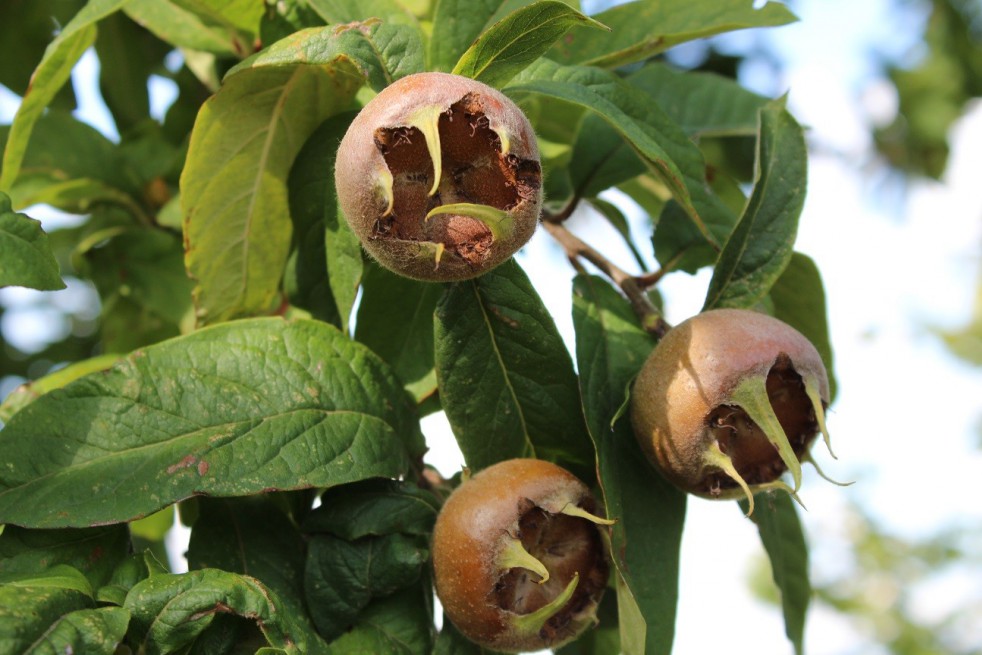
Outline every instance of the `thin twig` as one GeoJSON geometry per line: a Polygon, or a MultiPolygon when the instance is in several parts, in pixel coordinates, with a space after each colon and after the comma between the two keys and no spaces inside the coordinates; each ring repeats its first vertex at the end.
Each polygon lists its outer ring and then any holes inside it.
{"type": "Polygon", "coordinates": [[[643,328],[648,332],[660,338],[671,328],[651,301],[636,278],[620,268],[588,244],[577,237],[564,226],[561,221],[543,220],[543,226],[565,250],[572,263],[582,258],[588,261],[599,269],[619,287],[627,297],[643,328]]]}

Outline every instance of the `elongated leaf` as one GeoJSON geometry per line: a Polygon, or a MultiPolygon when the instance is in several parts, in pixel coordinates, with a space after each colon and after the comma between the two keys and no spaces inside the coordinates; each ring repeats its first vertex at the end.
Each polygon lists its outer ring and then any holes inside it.
{"type": "Polygon", "coordinates": [[[135,585],[127,595],[124,607],[131,612],[130,636],[142,651],[152,655],[175,652],[187,645],[208,628],[220,613],[229,613],[255,621],[269,645],[289,653],[322,652],[323,644],[317,635],[306,630],[276,595],[253,578],[214,569],[205,569],[177,575],[167,574],[153,576],[135,585]]]}
{"type": "Polygon", "coordinates": [[[84,653],[94,655],[114,655],[126,632],[130,616],[128,611],[120,607],[102,607],[94,609],[75,610],[64,615],[46,630],[30,648],[24,651],[24,655],[63,655],[67,653],[84,653]]]}
{"type": "Polygon", "coordinates": [[[108,582],[114,570],[125,558],[130,547],[128,530],[122,525],[82,529],[30,530],[7,524],[0,536],[0,576],[33,573],[55,565],[67,565],[78,570],[86,576],[94,589],[100,587],[108,582]]]}
{"type": "Polygon", "coordinates": [[[510,95],[532,93],[558,98],[581,106],[601,116],[628,142],[646,164],[669,188],[676,199],[687,211],[708,241],[714,243],[716,239],[706,224],[727,222],[721,216],[729,213],[728,209],[706,189],[705,164],[700,151],[678,126],[661,111],[648,95],[607,72],[596,68],[577,66],[563,66],[541,58],[520,74],[506,89],[510,95]]]}
{"type": "MultiPolygon", "coordinates": [[[[300,63],[322,66],[335,66],[342,62],[353,62],[372,88],[378,91],[401,77],[421,71],[423,66],[421,37],[418,32],[408,26],[381,22],[376,17],[367,20],[340,25],[305,29],[275,43],[265,50],[232,69],[228,75],[259,67],[288,66],[300,63]]],[[[345,68],[337,74],[346,73],[345,68]]]]}
{"type": "Polygon", "coordinates": [[[677,44],[729,31],[757,27],[784,25],[797,19],[782,3],[769,2],[757,10],[753,0],[690,0],[681,5],[661,0],[640,0],[623,4],[600,13],[594,17],[612,29],[609,33],[578,33],[556,45],[551,54],[554,58],[567,63],[579,63],[611,68],[646,59],[677,44]]]}
{"type": "Polygon", "coordinates": [[[34,125],[45,109],[70,76],[70,72],[84,51],[93,44],[96,36],[96,22],[120,9],[128,0],[90,0],[61,31],[47,48],[33,75],[30,87],[17,110],[3,155],[3,164],[0,173],[0,190],[9,190],[19,175],[21,166],[34,125]]]}
{"type": "Polygon", "coordinates": [[[502,5],[506,4],[506,0],[436,0],[435,4],[432,35],[429,40],[428,59],[428,69],[442,71],[450,71],[461,56],[482,33],[502,5]]]}
{"type": "Polygon", "coordinates": [[[272,497],[264,495],[244,498],[201,498],[197,500],[199,513],[192,530],[187,555],[189,569],[215,568],[233,573],[248,574],[273,591],[296,617],[306,616],[303,595],[304,550],[299,530],[286,514],[276,506],[272,497]]]}
{"type": "Polygon", "coordinates": [[[78,589],[78,585],[60,586],[56,584],[21,585],[0,582],[0,653],[23,653],[61,621],[63,617],[77,610],[91,609],[94,603],[87,593],[78,589]]]}
{"type": "Polygon", "coordinates": [[[352,624],[357,616],[375,598],[385,597],[417,581],[429,555],[426,545],[426,538],[395,534],[349,541],[324,534],[312,537],[309,544],[305,578],[306,599],[319,632],[329,640],[339,636],[352,624]]]}
{"type": "Polygon", "coordinates": [[[438,285],[420,282],[396,275],[376,264],[367,267],[363,285],[363,296],[359,307],[355,338],[369,347],[393,367],[396,374],[418,402],[432,396],[438,388],[434,366],[434,312],[444,289],[438,285]]]}
{"type": "Polygon", "coordinates": [[[671,652],[678,595],[679,550],[686,507],[685,495],[667,483],[648,462],[634,437],[628,418],[623,416],[611,424],[624,402],[628,386],[654,347],[651,337],[640,328],[627,301],[600,277],[580,275],[574,281],[573,313],[581,394],[589,427],[597,446],[600,478],[608,516],[617,520],[612,532],[612,553],[615,566],[626,587],[618,592],[622,645],[627,653],[667,654],[671,652]]]}
{"type": "MultiPolygon", "coordinates": [[[[0,58],[0,83],[19,96],[25,95],[29,89],[31,77],[38,62],[42,59],[45,49],[52,40],[56,26],[66,25],[85,3],[85,0],[33,0],[29,2],[0,2],[0,43],[4,44],[4,51],[18,55],[0,58]]],[[[63,87],[49,105],[71,111],[77,107],[71,84],[63,87]]]]}
{"type": "Polygon", "coordinates": [[[0,287],[15,285],[29,287],[41,290],[55,290],[65,288],[65,284],[61,279],[59,266],[49,245],[46,233],[42,229],[40,222],[25,215],[13,212],[9,197],[0,192],[0,287]]]}
{"type": "Polygon", "coordinates": [[[721,252],[707,294],[704,309],[720,307],[750,307],[764,296],[785,269],[791,257],[800,214],[803,207],[807,175],[807,150],[801,128],[784,107],[784,101],[775,101],[761,111],[755,186],[744,212],[721,252]]]}
{"type": "Polygon", "coordinates": [[[770,297],[773,303],[773,315],[797,329],[817,348],[829,376],[830,402],[835,400],[837,387],[834,369],[833,353],[829,333],[825,292],[820,272],[814,261],[806,255],[794,251],[787,267],[770,290],[770,297]]]}
{"type": "Polygon", "coordinates": [[[360,614],[357,622],[352,629],[331,643],[331,652],[341,654],[350,653],[388,655],[430,655],[433,647],[433,625],[432,590],[428,584],[422,583],[406,588],[388,597],[374,601],[360,614]]]}
{"type": "Polygon", "coordinates": [[[408,10],[405,3],[399,0],[307,0],[309,6],[317,12],[328,23],[340,24],[366,20],[370,18],[379,18],[387,22],[395,22],[399,24],[415,25],[416,20],[408,10]]]}
{"type": "Polygon", "coordinates": [[[758,113],[767,103],[768,99],[752,92],[739,85],[736,81],[713,73],[677,71],[665,64],[652,62],[628,76],[630,84],[651,96],[665,112],[674,121],[690,136],[751,136],[756,134],[758,123],[758,113]]]}
{"type": "MultiPolygon", "coordinates": [[[[265,10],[263,6],[251,0],[175,0],[181,5],[193,11],[212,23],[223,26],[227,29],[235,29],[254,37],[258,35],[260,22],[265,10]]],[[[247,41],[250,45],[251,51],[251,41],[247,41]]]]}
{"type": "Polygon", "coordinates": [[[478,470],[503,459],[533,456],[557,462],[588,480],[592,478],[594,454],[583,419],[572,363],[554,323],[525,274],[513,259],[477,279],[451,284],[436,309],[436,367],[442,403],[468,466],[478,470]]]}
{"type": "Polygon", "coordinates": [[[410,456],[419,456],[425,447],[408,398],[386,366],[364,347],[322,322],[254,319],[209,328],[138,351],[107,373],[90,375],[42,397],[15,415],[0,434],[0,443],[7,465],[0,474],[0,522],[37,527],[81,526],[136,518],[194,494],[223,496],[253,494],[270,488],[290,489],[334,485],[370,477],[394,477],[406,472],[410,456]]]}
{"type": "Polygon", "coordinates": [[[177,47],[222,54],[237,54],[241,56],[246,52],[244,39],[233,29],[208,21],[202,16],[191,11],[173,0],[130,0],[123,9],[128,16],[163,40],[177,47]]]}
{"type": "MultiPolygon", "coordinates": [[[[757,526],[761,540],[770,560],[773,578],[780,592],[787,636],[794,646],[797,655],[802,655],[805,621],[811,594],[808,569],[808,550],[802,526],[793,501],[787,493],[769,493],[758,497],[754,512],[750,517],[757,526]]],[[[744,499],[739,504],[742,512],[746,513],[750,507],[744,499]]]]}
{"type": "Polygon", "coordinates": [[[297,287],[291,302],[311,312],[314,317],[333,323],[346,332],[362,274],[363,266],[360,242],[340,216],[335,193],[333,170],[338,144],[355,114],[347,112],[326,120],[311,136],[297,157],[289,177],[290,209],[297,245],[296,271],[297,287]]]}
{"type": "Polygon", "coordinates": [[[463,53],[452,72],[472,78],[494,87],[502,87],[522,70],[545,53],[549,47],[575,26],[584,26],[605,29],[602,25],[558,0],[541,0],[513,12],[486,31],[463,53]]]}
{"type": "Polygon", "coordinates": [[[278,286],[288,255],[291,233],[286,184],[292,162],[309,135],[324,119],[346,107],[362,79],[351,64],[338,56],[321,63],[282,63],[268,66],[263,58],[250,61],[248,66],[233,70],[218,93],[203,106],[196,119],[181,183],[188,270],[196,282],[195,300],[200,323],[211,323],[239,316],[269,313],[279,302],[278,286]]]}
{"type": "Polygon", "coordinates": [[[327,491],[321,497],[321,505],[306,518],[303,524],[303,531],[309,533],[326,533],[350,541],[372,536],[381,536],[398,533],[420,536],[427,536],[431,531],[439,509],[436,498],[432,493],[423,490],[410,483],[385,480],[370,480],[337,487],[327,491]]]}
{"type": "MultiPolygon", "coordinates": [[[[92,127],[61,111],[49,111],[37,121],[31,134],[18,177],[9,191],[13,207],[24,207],[39,203],[50,204],[65,211],[76,213],[89,213],[96,204],[113,203],[135,211],[130,212],[137,216],[141,215],[135,199],[140,192],[140,181],[128,167],[116,145],[92,127]]],[[[5,143],[9,133],[9,128],[0,127],[0,144],[5,143]]]]}

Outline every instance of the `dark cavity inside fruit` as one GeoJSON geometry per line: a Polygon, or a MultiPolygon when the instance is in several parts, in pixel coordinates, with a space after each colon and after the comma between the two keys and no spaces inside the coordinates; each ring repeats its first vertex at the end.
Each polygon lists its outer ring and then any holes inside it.
{"type": "Polygon", "coordinates": [[[493,591],[494,601],[500,608],[521,615],[529,614],[543,607],[560,595],[576,574],[580,576],[575,592],[567,604],[546,622],[539,633],[548,643],[564,638],[563,631],[570,627],[571,620],[591,606],[605,589],[608,573],[607,562],[599,530],[595,524],[584,518],[549,513],[525,498],[521,511],[518,537],[526,550],[543,564],[551,577],[541,585],[539,575],[527,569],[518,567],[510,569],[499,579],[493,591]]]}
{"type": "Polygon", "coordinates": [[[373,229],[373,238],[438,242],[470,263],[479,263],[494,240],[487,225],[471,217],[452,214],[435,216],[424,222],[426,214],[436,206],[459,203],[488,205],[502,210],[511,210],[524,200],[534,199],[541,184],[541,171],[538,162],[502,154],[501,138],[490,127],[478,94],[468,94],[440,115],[438,122],[442,173],[436,193],[430,195],[434,180],[434,168],[423,133],[416,127],[381,128],[375,131],[375,142],[393,177],[393,209],[377,221],[373,229]]]}
{"type": "MultiPolygon", "coordinates": [[[[722,452],[730,457],[735,468],[749,485],[763,484],[777,479],[787,468],[774,445],[769,441],[759,426],[739,406],[719,405],[709,414],[708,425],[719,445],[722,452]]],[[[804,383],[787,355],[781,353],[767,375],[766,388],[770,403],[799,461],[809,442],[819,430],[813,407],[805,391],[804,383]]],[[[710,474],[705,481],[706,489],[712,494],[718,494],[720,490],[738,487],[737,483],[724,472],[710,474]]]]}

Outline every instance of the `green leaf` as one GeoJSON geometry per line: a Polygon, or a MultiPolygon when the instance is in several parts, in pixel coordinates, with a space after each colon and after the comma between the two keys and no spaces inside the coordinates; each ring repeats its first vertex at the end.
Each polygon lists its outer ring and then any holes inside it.
{"type": "MultiPolygon", "coordinates": [[[[125,297],[172,325],[179,325],[191,309],[191,283],[184,271],[181,238],[170,231],[141,228],[112,228],[96,232],[80,244],[74,255],[74,262],[77,269],[84,272],[95,284],[105,305],[109,306],[115,296],[125,297]]],[[[113,320],[113,314],[104,309],[103,320],[109,322],[113,320]]]]}
{"type": "MultiPolygon", "coordinates": [[[[92,212],[93,208],[102,204],[114,204],[122,207],[146,223],[150,222],[136,198],[140,193],[141,183],[121,154],[121,149],[92,127],[76,119],[67,112],[49,111],[36,122],[16,180],[9,191],[14,207],[22,207],[42,203],[49,204],[67,212],[83,214],[92,212]]],[[[9,129],[0,126],[0,144],[9,136],[9,129]]]]}
{"type": "Polygon", "coordinates": [[[600,277],[581,275],[574,280],[573,314],[580,385],[588,425],[597,446],[600,481],[606,505],[606,516],[617,520],[612,530],[611,552],[616,570],[627,585],[618,594],[621,617],[621,642],[627,650],[632,644],[651,654],[671,653],[678,596],[679,554],[687,497],[657,474],[641,450],[626,416],[614,421],[624,403],[627,389],[654,346],[651,336],[640,328],[628,302],[600,277]]]}
{"type": "Polygon", "coordinates": [[[321,505],[310,513],[303,523],[303,531],[307,533],[327,533],[345,540],[353,541],[366,537],[401,533],[409,535],[426,536],[431,532],[439,507],[435,496],[410,483],[386,480],[367,480],[337,487],[327,491],[321,496],[321,505]]]}
{"type": "Polygon", "coordinates": [[[326,120],[311,136],[298,155],[291,170],[288,184],[290,211],[297,243],[296,271],[298,288],[294,303],[311,311],[314,317],[334,322],[346,333],[364,267],[360,242],[341,215],[337,203],[333,173],[338,144],[355,114],[347,112],[326,120]]]}
{"type": "Polygon", "coordinates": [[[619,5],[596,15],[596,19],[611,28],[610,32],[581,32],[560,42],[549,55],[565,63],[576,63],[612,68],[647,59],[677,44],[729,31],[756,27],[777,26],[792,22],[797,19],[785,5],[770,1],[758,10],[752,0],[689,0],[683,5],[662,0],[640,0],[619,5]]]}
{"type": "Polygon", "coordinates": [[[165,574],[153,576],[136,584],[127,595],[124,607],[132,614],[129,636],[139,651],[152,655],[174,652],[190,644],[199,635],[208,628],[220,613],[228,613],[254,621],[269,645],[293,654],[310,652],[321,644],[320,638],[306,629],[274,593],[253,578],[214,569],[205,569],[182,574],[165,574]]]}
{"type": "Polygon", "coordinates": [[[757,173],[754,188],[744,212],[721,252],[708,289],[704,309],[723,307],[750,307],[765,296],[790,261],[800,215],[804,201],[807,176],[807,151],[802,129],[784,107],[783,100],[771,102],[760,114],[760,132],[757,155],[757,173]]]}
{"type": "Polygon", "coordinates": [[[310,538],[305,573],[306,599],[318,631],[328,640],[338,637],[352,624],[358,615],[373,599],[388,596],[418,580],[429,555],[425,538],[398,534],[362,538],[355,541],[349,541],[325,534],[320,534],[310,538]]]}
{"type": "Polygon", "coordinates": [[[63,289],[66,285],[61,279],[59,266],[49,245],[47,236],[41,226],[40,222],[25,215],[13,212],[9,197],[0,192],[0,287],[11,286],[23,286],[41,290],[52,290],[63,289]]]}
{"type": "MultiPolygon", "coordinates": [[[[30,87],[31,77],[37,63],[42,59],[45,49],[53,38],[56,26],[66,25],[85,3],[85,0],[32,0],[0,3],[0,40],[6,51],[18,55],[0,58],[0,83],[19,96],[25,95],[30,87]]],[[[52,101],[51,106],[69,110],[77,108],[71,84],[63,87],[52,101]]]]}
{"type": "Polygon", "coordinates": [[[553,320],[523,271],[512,259],[489,273],[475,279],[449,285],[436,310],[436,365],[441,401],[468,466],[477,470],[501,460],[517,457],[537,457],[561,464],[588,481],[593,477],[594,452],[584,425],[573,364],[553,320]]]}
{"type": "Polygon", "coordinates": [[[812,259],[802,253],[794,252],[786,268],[770,290],[770,297],[773,304],[773,315],[800,331],[817,349],[829,375],[830,395],[830,402],[835,399],[837,386],[834,372],[833,355],[829,332],[825,291],[818,268],[812,259]]]}
{"type": "Polygon", "coordinates": [[[96,590],[96,600],[101,603],[109,603],[115,605],[122,606],[130,590],[138,583],[154,575],[166,574],[170,572],[154,556],[149,549],[139,553],[133,553],[128,557],[120,562],[113,572],[111,577],[107,583],[96,590]]]}
{"type": "Polygon", "coordinates": [[[0,447],[8,464],[0,474],[0,522],[36,527],[80,526],[133,519],[195,494],[222,496],[245,495],[273,488],[294,489],[331,486],[366,478],[400,476],[425,447],[408,396],[386,366],[376,356],[329,325],[320,322],[256,319],[207,328],[136,352],[108,372],[88,376],[43,396],[15,415],[0,434],[0,447]]]}
{"type": "Polygon", "coordinates": [[[106,17],[100,24],[95,46],[100,65],[99,88],[103,98],[114,119],[118,132],[125,137],[142,122],[150,119],[150,101],[148,83],[150,76],[163,68],[163,59],[172,48],[137,24],[121,11],[106,17]]]}
{"type": "Polygon", "coordinates": [[[389,364],[407,389],[418,402],[432,396],[438,387],[434,367],[434,312],[444,289],[439,285],[420,282],[394,274],[380,266],[373,264],[366,268],[363,284],[363,295],[359,306],[355,337],[370,348],[389,364]]]}
{"type": "MultiPolygon", "coordinates": [[[[794,646],[797,655],[802,655],[805,620],[811,594],[808,570],[808,550],[802,526],[793,501],[789,495],[784,493],[768,493],[758,496],[754,512],[750,517],[757,526],[761,540],[769,558],[774,581],[780,591],[787,636],[794,646]]],[[[745,514],[750,506],[746,500],[740,500],[738,505],[745,514]]]]}
{"type": "Polygon", "coordinates": [[[708,72],[683,72],[661,63],[652,62],[627,77],[631,85],[642,90],[654,99],[670,118],[692,137],[715,136],[756,136],[758,124],[758,112],[769,102],[767,98],[754,93],[739,85],[735,80],[708,72]]]}
{"type": "MultiPolygon", "coordinates": [[[[331,26],[305,29],[279,41],[231,70],[229,76],[241,71],[262,66],[288,66],[302,64],[333,67],[343,63],[354,64],[374,90],[378,91],[400,78],[423,70],[422,43],[420,34],[410,26],[381,22],[375,17],[363,21],[331,26]]],[[[336,74],[348,74],[348,69],[344,68],[336,74]]]]}
{"type": "Polygon", "coordinates": [[[130,547],[128,530],[122,525],[82,529],[30,530],[7,524],[0,535],[0,576],[34,573],[55,565],[67,565],[78,570],[87,577],[92,588],[101,587],[109,581],[115,568],[124,560],[130,547]]]}
{"type": "Polygon", "coordinates": [[[442,627],[434,646],[433,655],[498,655],[498,651],[493,651],[478,645],[462,635],[448,618],[444,616],[442,627]]]}
{"type": "Polygon", "coordinates": [[[239,316],[268,313],[279,304],[279,284],[289,251],[291,232],[288,204],[287,177],[295,157],[306,139],[324,119],[346,107],[363,81],[353,66],[339,56],[323,62],[267,64],[264,58],[253,59],[231,72],[220,90],[200,110],[192,135],[181,183],[188,271],[196,281],[195,300],[200,323],[213,323],[239,316]]]}
{"type": "Polygon", "coordinates": [[[164,41],[177,47],[226,55],[237,54],[241,56],[247,52],[245,48],[246,40],[235,30],[209,20],[183,6],[180,2],[173,0],[129,0],[123,9],[128,16],[164,41]]]}
{"type": "Polygon", "coordinates": [[[37,572],[11,573],[0,575],[0,584],[25,589],[48,588],[79,591],[89,597],[93,595],[92,585],[82,572],[75,568],[66,564],[56,564],[37,572]]]}
{"type": "MultiPolygon", "coordinates": [[[[646,165],[671,191],[676,200],[685,208],[707,240],[714,243],[715,239],[706,223],[724,222],[719,216],[730,212],[706,187],[703,157],[698,148],[676,124],[660,110],[648,95],[609,72],[595,68],[579,66],[562,66],[548,60],[540,59],[520,74],[505,90],[509,95],[531,93],[558,98],[581,106],[597,114],[612,126],[631,146],[646,165]]],[[[579,162],[573,157],[574,166],[593,166],[579,162]]],[[[590,177],[571,173],[575,180],[590,177]]],[[[604,154],[598,152],[596,157],[602,165],[604,154]]]]}
{"type": "Polygon", "coordinates": [[[265,10],[263,4],[257,3],[252,0],[175,0],[178,4],[196,13],[208,21],[227,29],[233,29],[248,34],[249,38],[245,43],[245,47],[239,51],[240,54],[252,51],[253,47],[252,42],[259,33],[260,22],[265,10]]]}
{"type": "Polygon", "coordinates": [[[113,655],[118,652],[117,648],[125,636],[130,617],[129,612],[121,607],[101,607],[96,609],[85,609],[73,611],[64,615],[46,630],[32,646],[24,651],[25,655],[63,655],[67,653],[82,653],[94,655],[113,655]]]}
{"type": "Polygon", "coordinates": [[[191,532],[187,554],[189,569],[212,568],[234,573],[247,574],[257,579],[276,594],[290,612],[300,620],[306,620],[306,611],[303,600],[304,545],[298,528],[268,494],[241,498],[198,498],[199,513],[191,532]]]}
{"type": "Polygon", "coordinates": [[[400,24],[415,25],[416,21],[403,2],[399,0],[307,0],[309,6],[329,23],[342,24],[366,20],[374,17],[389,22],[395,22],[400,24]]]}
{"type": "Polygon", "coordinates": [[[48,585],[31,587],[9,584],[0,584],[0,653],[22,653],[32,645],[65,615],[77,610],[90,609],[93,604],[92,599],[84,592],[74,588],[60,588],[48,585]]]}
{"type": "Polygon", "coordinates": [[[69,78],[71,70],[84,51],[94,43],[96,35],[95,23],[119,9],[129,0],[90,0],[60,32],[48,46],[43,57],[33,74],[30,86],[16,112],[4,152],[0,177],[0,191],[8,191],[18,177],[26,149],[36,122],[44,110],[69,78]]]}
{"type": "Polygon", "coordinates": [[[452,72],[456,74],[469,77],[494,87],[501,87],[543,54],[572,28],[580,25],[604,29],[604,26],[558,0],[541,0],[511,13],[482,34],[473,43],[461,56],[452,72]]]}
{"type": "Polygon", "coordinates": [[[388,597],[374,601],[359,615],[358,620],[352,629],[330,644],[332,653],[343,654],[353,653],[379,655],[431,655],[433,643],[432,591],[428,585],[421,584],[406,588],[388,597]]]}
{"type": "Polygon", "coordinates": [[[428,70],[450,71],[469,46],[478,39],[502,5],[506,4],[506,0],[436,0],[433,21],[433,30],[429,40],[428,63],[428,70]]]}

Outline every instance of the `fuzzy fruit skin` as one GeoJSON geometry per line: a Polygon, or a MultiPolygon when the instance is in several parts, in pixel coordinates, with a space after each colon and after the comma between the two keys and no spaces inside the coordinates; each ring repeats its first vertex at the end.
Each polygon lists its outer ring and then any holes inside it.
{"type": "MultiPolygon", "coordinates": [[[[490,127],[508,147],[502,155],[534,163],[535,173],[539,174],[539,152],[533,128],[523,113],[511,100],[495,89],[469,78],[446,73],[428,72],[405,76],[384,89],[363,108],[352,122],[339,147],[335,172],[336,189],[343,214],[367,251],[385,267],[404,276],[425,281],[442,281],[468,279],[484,273],[507,259],[530,239],[537,225],[542,203],[541,179],[526,190],[528,196],[508,210],[514,221],[513,231],[507,238],[495,241],[477,263],[465,259],[449,248],[442,255],[437,266],[434,260],[433,241],[439,241],[439,237],[406,239],[379,237],[379,221],[386,213],[386,203],[379,193],[379,181],[389,168],[376,140],[379,130],[390,130],[408,126],[420,107],[434,107],[443,112],[469,95],[480,103],[490,127]]],[[[420,211],[404,220],[422,221],[425,211],[420,211]]],[[[477,185],[490,183],[488,176],[475,176],[477,185]]],[[[445,169],[440,179],[446,178],[453,172],[445,169]]],[[[429,221],[446,222],[446,218],[435,217],[429,221]]]]}
{"type": "Polygon", "coordinates": [[[707,418],[715,407],[726,404],[736,386],[750,375],[766,376],[782,354],[789,356],[798,375],[813,374],[818,380],[820,397],[826,406],[830,400],[827,372],[817,350],[802,334],[782,321],[761,313],[739,309],[718,309],[704,312],[688,319],[670,330],[652,352],[635,381],[631,401],[631,418],[635,434],[648,459],[674,484],[689,493],[710,498],[739,498],[744,493],[737,487],[712,495],[703,485],[706,473],[703,455],[711,446],[715,438],[707,423],[707,418]]]}
{"type": "MultiPolygon", "coordinates": [[[[503,538],[518,536],[520,515],[530,501],[541,508],[557,514],[568,502],[594,513],[595,502],[588,488],[568,471],[552,463],[534,459],[512,459],[488,467],[460,485],[447,500],[438,517],[434,528],[432,550],[436,590],[447,615],[462,634],[484,647],[507,652],[518,652],[556,647],[574,638],[594,623],[593,616],[607,578],[606,551],[599,571],[593,571],[593,584],[601,587],[591,600],[591,606],[562,633],[549,640],[538,634],[516,635],[509,625],[509,617],[514,615],[493,603],[492,592],[503,573],[497,565],[503,538]]],[[[591,572],[580,571],[580,582],[584,585],[591,572]]]]}

